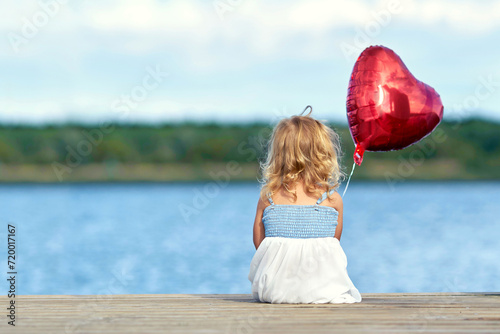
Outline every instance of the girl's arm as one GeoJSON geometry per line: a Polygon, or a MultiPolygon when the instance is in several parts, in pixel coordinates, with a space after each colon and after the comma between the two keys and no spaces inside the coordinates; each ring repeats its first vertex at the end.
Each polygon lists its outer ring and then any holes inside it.
{"type": "Polygon", "coordinates": [[[340,241],[341,236],[343,227],[343,219],[342,210],[339,210],[338,221],[337,226],[335,232],[335,238],[336,238],[340,241]]]}
{"type": "Polygon", "coordinates": [[[332,207],[334,207],[338,212],[337,226],[336,228],[334,237],[338,239],[340,241],[341,236],[343,227],[343,203],[342,198],[336,191],[333,196],[333,203],[332,207]]]}
{"type": "Polygon", "coordinates": [[[259,246],[265,237],[265,231],[264,226],[262,222],[263,211],[266,205],[259,197],[259,199],[257,207],[253,230],[253,240],[256,250],[259,246]]]}

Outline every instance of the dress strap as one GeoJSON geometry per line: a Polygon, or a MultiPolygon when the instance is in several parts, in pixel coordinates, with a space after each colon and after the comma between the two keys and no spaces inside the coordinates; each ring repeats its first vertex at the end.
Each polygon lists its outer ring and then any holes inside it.
{"type": "MultiPolygon", "coordinates": [[[[321,197],[317,200],[316,204],[318,205],[322,202],[327,198],[327,192],[324,192],[321,197]]],[[[335,192],[335,189],[331,189],[330,191],[330,195],[334,193],[332,192],[335,192]]]]}
{"type": "Polygon", "coordinates": [[[274,205],[274,203],[269,193],[268,192],[267,197],[271,205],[274,205]]]}

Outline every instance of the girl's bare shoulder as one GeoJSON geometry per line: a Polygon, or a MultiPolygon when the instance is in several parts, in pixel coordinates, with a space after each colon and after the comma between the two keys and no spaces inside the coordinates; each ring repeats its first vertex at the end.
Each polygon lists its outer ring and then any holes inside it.
{"type": "Polygon", "coordinates": [[[261,199],[263,198],[259,196],[258,202],[257,205],[257,210],[264,210],[266,207],[271,205],[271,204],[267,198],[265,199],[261,199]]]}
{"type": "Polygon", "coordinates": [[[334,208],[338,211],[341,211],[343,208],[343,201],[341,196],[336,190],[335,193],[334,191],[325,201],[325,203],[329,206],[334,208]]]}

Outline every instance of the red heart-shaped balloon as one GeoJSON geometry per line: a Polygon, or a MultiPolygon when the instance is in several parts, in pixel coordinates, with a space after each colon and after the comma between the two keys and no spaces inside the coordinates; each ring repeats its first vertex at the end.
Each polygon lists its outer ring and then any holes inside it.
{"type": "Polygon", "coordinates": [[[347,115],[351,134],[356,146],[354,157],[355,162],[360,165],[362,161],[364,151],[385,151],[402,149],[417,142],[429,134],[442,121],[443,107],[439,94],[431,87],[417,80],[410,72],[397,54],[384,46],[371,46],[364,50],[358,58],[353,69],[349,83],[347,101],[347,115]]]}

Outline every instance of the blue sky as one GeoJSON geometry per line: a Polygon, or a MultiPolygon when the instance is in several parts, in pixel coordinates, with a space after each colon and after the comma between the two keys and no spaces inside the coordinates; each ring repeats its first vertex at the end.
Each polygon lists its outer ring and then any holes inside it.
{"type": "Polygon", "coordinates": [[[317,118],[345,122],[345,100],[349,76],[357,56],[368,45],[384,45],[394,50],[418,79],[432,86],[440,93],[445,109],[445,118],[475,116],[483,116],[500,120],[500,1],[403,0],[383,1],[346,0],[342,1],[310,0],[223,0],[207,1],[185,0],[117,0],[83,1],[71,0],[17,1],[9,0],[0,7],[0,122],[19,123],[48,123],[72,121],[95,122],[110,120],[129,122],[158,122],[192,120],[212,121],[270,121],[301,112],[306,105],[312,105],[317,118]],[[150,72],[161,73],[155,81],[150,72]]]}

